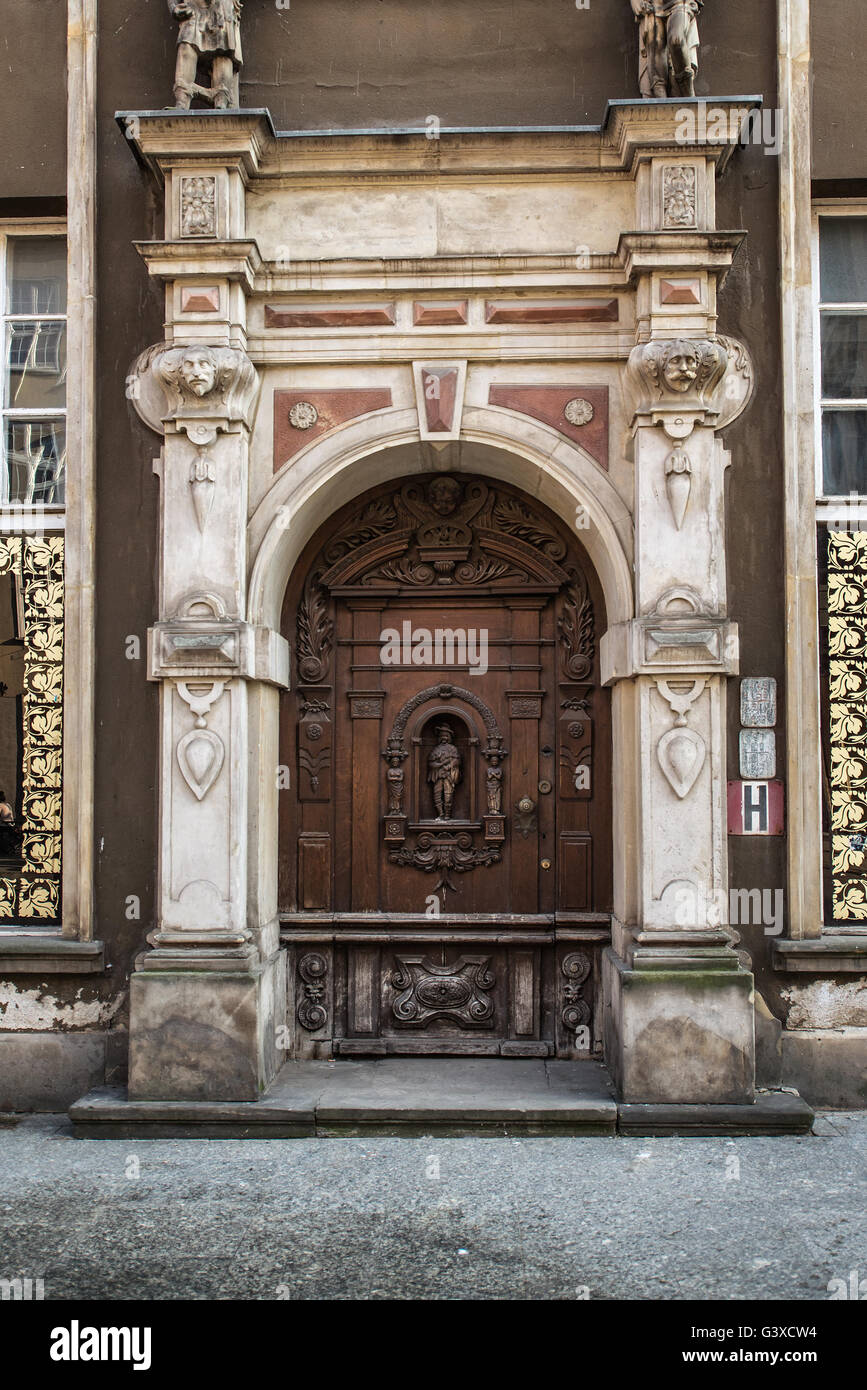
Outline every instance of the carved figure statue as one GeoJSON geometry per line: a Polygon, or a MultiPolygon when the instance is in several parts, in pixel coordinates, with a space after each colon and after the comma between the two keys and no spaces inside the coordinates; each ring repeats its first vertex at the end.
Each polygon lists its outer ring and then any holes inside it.
{"type": "Polygon", "coordinates": [[[174,92],[176,108],[189,109],[194,96],[199,95],[212,102],[214,108],[225,109],[239,106],[238,74],[242,64],[240,25],[242,0],[168,0],[170,13],[180,23],[174,92]],[[210,64],[210,86],[201,86],[196,80],[200,64],[210,64]]]}
{"type": "Polygon", "coordinates": [[[492,815],[501,814],[503,769],[497,765],[490,765],[486,773],[486,789],[488,814],[492,815]]]}
{"type": "Polygon", "coordinates": [[[698,68],[699,40],[697,17],[703,6],[703,0],[629,0],[639,28],[639,85],[643,98],[687,97],[695,95],[694,83],[698,68]]]}
{"type": "Polygon", "coordinates": [[[453,742],[453,732],[450,725],[444,723],[436,728],[438,741],[428,757],[428,780],[432,785],[434,803],[438,820],[450,819],[455,789],[461,778],[462,766],[461,754],[453,742]]]}
{"type": "Polygon", "coordinates": [[[389,802],[388,807],[388,815],[401,814],[404,785],[404,773],[398,762],[394,762],[387,770],[386,777],[389,802]]]}

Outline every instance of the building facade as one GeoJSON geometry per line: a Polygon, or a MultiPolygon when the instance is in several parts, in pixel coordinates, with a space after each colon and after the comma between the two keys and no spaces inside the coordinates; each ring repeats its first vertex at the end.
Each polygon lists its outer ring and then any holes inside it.
{"type": "Polygon", "coordinates": [[[867,1092],[867,836],[864,615],[867,556],[867,204],[853,2],[665,3],[651,16],[629,1],[411,6],[259,1],[203,7],[44,0],[38,26],[23,0],[1,0],[14,70],[1,98],[6,155],[0,199],[5,354],[0,573],[5,589],[0,745],[0,1106],[58,1110],[100,1086],[127,1087],[128,1104],[255,1102],[293,1059],[407,1056],[603,1059],[624,1103],[750,1107],[758,1094],[794,1087],[813,1105],[861,1105],[867,1092]]]}

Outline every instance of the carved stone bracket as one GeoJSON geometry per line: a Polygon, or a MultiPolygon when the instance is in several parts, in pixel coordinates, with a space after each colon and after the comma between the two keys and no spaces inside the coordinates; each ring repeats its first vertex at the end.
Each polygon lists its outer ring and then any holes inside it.
{"type": "Polygon", "coordinates": [[[219,431],[243,424],[252,426],[259,389],[259,377],[249,357],[241,349],[200,344],[184,346],[162,343],[145,350],[134,362],[127,378],[127,393],[141,419],[156,433],[163,435],[169,430],[186,432],[199,449],[211,444],[219,431]]]}
{"type": "Polygon", "coordinates": [[[581,1027],[589,1024],[591,1016],[591,1008],[583,997],[583,987],[591,971],[591,962],[587,956],[579,952],[573,952],[564,957],[561,964],[561,970],[566,982],[563,989],[564,1005],[561,1015],[563,1025],[569,1032],[576,1032],[581,1027]]]}
{"type": "Polygon", "coordinates": [[[725,616],[705,611],[700,595],[687,585],[670,589],[660,596],[653,611],[646,616],[609,629],[603,643],[603,678],[605,682],[628,676],[666,672],[678,676],[699,672],[732,675],[738,672],[738,629],[725,616]]]}
{"type": "Polygon", "coordinates": [[[288,645],[283,637],[269,629],[255,627],[227,616],[225,606],[218,596],[204,593],[191,593],[174,617],[151,628],[148,634],[149,649],[148,676],[149,680],[198,680],[203,678],[226,681],[234,677],[262,681],[284,687],[289,684],[288,645]]]}
{"type": "MultiPolygon", "coordinates": [[[[677,444],[688,438],[697,424],[707,424],[718,430],[726,428],[746,409],[754,391],[755,375],[750,357],[744,345],[729,336],[717,335],[714,339],[698,338],[679,338],[641,343],[632,350],[627,367],[626,382],[632,405],[633,425],[661,425],[670,439],[677,444]]],[[[680,467],[670,472],[688,471],[680,467]]]]}
{"type": "Polygon", "coordinates": [[[311,1032],[319,1030],[327,1024],[328,1014],[324,1002],[327,973],[327,962],[320,953],[308,953],[301,958],[298,965],[298,973],[301,983],[300,997],[297,1009],[298,1022],[304,1029],[311,1032]]]}

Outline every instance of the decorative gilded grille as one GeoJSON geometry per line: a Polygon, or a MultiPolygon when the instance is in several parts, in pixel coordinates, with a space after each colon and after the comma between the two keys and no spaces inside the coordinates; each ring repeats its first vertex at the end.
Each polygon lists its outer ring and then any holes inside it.
{"type": "Polygon", "coordinates": [[[63,689],[63,582],[64,542],[62,537],[0,536],[0,575],[14,574],[22,597],[24,661],[22,708],[22,862],[20,876],[0,876],[0,920],[13,921],[36,919],[47,924],[60,922],[63,689]]]}
{"type": "Polygon", "coordinates": [[[835,920],[867,920],[867,532],[832,532],[828,532],[828,618],[831,767],[830,765],[833,899],[835,920]]]}

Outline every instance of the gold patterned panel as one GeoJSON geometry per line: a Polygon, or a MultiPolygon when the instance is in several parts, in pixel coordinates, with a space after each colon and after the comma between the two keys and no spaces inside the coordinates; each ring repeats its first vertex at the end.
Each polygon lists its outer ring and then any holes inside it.
{"type": "Polygon", "coordinates": [[[828,532],[829,693],[830,703],[832,873],[835,920],[867,920],[867,532],[828,532]]]}
{"type": "Polygon", "coordinates": [[[0,921],[27,921],[36,919],[47,924],[60,923],[61,906],[62,712],[64,631],[63,624],[64,542],[62,536],[34,537],[25,535],[0,537],[0,576],[14,571],[21,593],[23,617],[24,663],[22,707],[22,864],[20,877],[0,877],[0,921]]]}

